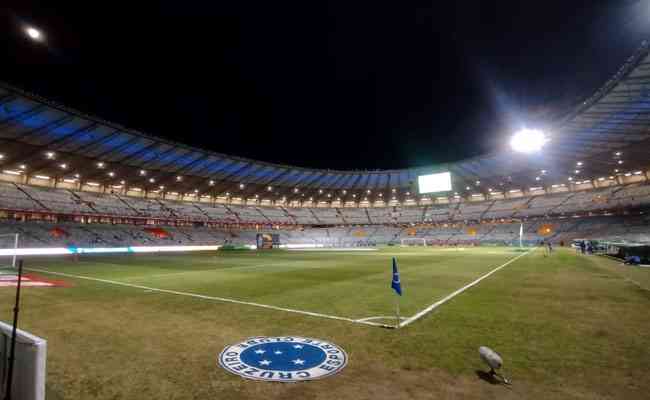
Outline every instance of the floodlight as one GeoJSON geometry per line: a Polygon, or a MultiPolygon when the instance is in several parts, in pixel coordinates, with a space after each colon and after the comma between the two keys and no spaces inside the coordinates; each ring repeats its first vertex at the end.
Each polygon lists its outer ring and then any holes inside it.
{"type": "Polygon", "coordinates": [[[28,27],[25,29],[25,33],[32,39],[38,41],[42,39],[42,35],[41,31],[33,27],[28,27]]]}
{"type": "Polygon", "coordinates": [[[539,152],[548,140],[543,132],[539,130],[523,129],[513,135],[510,142],[511,148],[515,151],[525,153],[539,152]]]}

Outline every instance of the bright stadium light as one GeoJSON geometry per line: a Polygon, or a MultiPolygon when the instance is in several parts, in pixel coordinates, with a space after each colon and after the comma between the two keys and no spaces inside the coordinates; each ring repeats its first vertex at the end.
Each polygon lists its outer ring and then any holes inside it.
{"type": "Polygon", "coordinates": [[[25,28],[25,32],[32,40],[39,41],[43,39],[43,36],[40,30],[30,26],[25,28]]]}
{"type": "Polygon", "coordinates": [[[511,148],[515,151],[525,153],[539,152],[548,140],[548,139],[542,131],[530,129],[523,129],[516,133],[515,133],[510,142],[511,148]]]}

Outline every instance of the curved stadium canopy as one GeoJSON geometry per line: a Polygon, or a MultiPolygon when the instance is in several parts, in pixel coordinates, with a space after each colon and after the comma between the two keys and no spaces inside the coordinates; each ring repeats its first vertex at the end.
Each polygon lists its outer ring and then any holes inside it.
{"type": "Polygon", "coordinates": [[[551,140],[539,155],[519,155],[506,150],[453,163],[429,167],[378,171],[345,171],[310,169],[270,163],[226,155],[191,147],[138,132],[59,105],[6,84],[0,84],[0,169],[15,170],[24,165],[26,174],[40,174],[63,179],[79,173],[80,179],[110,185],[125,181],[127,185],[152,190],[164,186],[164,190],[185,193],[193,191],[214,196],[226,194],[247,198],[258,194],[274,200],[285,197],[289,201],[310,198],[327,201],[332,194],[344,201],[359,200],[362,195],[374,200],[379,194],[394,195],[402,199],[417,192],[417,176],[432,172],[451,171],[453,189],[460,195],[487,191],[492,188],[499,191],[566,183],[569,177],[576,180],[590,180],[647,167],[650,141],[650,59],[648,42],[644,42],[640,48],[605,85],[550,129],[551,140]]]}

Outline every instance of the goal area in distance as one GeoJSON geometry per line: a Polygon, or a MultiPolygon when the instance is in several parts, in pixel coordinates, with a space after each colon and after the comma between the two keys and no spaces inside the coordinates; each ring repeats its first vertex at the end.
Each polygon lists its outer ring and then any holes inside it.
{"type": "Polygon", "coordinates": [[[426,246],[426,239],[424,238],[402,238],[401,241],[401,246],[426,246]]]}
{"type": "Polygon", "coordinates": [[[17,260],[16,251],[19,245],[19,233],[0,233],[0,268],[7,267],[11,267],[15,268],[17,260]]]}
{"type": "MultiPolygon", "coordinates": [[[[22,330],[17,329],[14,368],[13,372],[12,399],[33,400],[45,400],[46,363],[47,341],[22,330]]],[[[0,397],[4,399],[7,388],[7,381],[11,343],[12,325],[0,321],[0,397]]]]}

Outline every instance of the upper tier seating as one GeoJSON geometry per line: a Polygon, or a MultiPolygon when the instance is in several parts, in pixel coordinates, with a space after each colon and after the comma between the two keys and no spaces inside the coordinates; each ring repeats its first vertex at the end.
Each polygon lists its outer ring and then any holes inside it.
{"type": "Polygon", "coordinates": [[[595,212],[650,205],[650,185],[633,185],[602,188],[575,192],[567,192],[510,199],[481,201],[464,201],[423,206],[403,206],[344,208],[316,207],[312,208],[287,208],[268,206],[247,206],[241,205],[139,198],[110,193],[81,192],[0,182],[0,209],[17,211],[48,212],[67,214],[188,220],[200,222],[215,221],[213,222],[281,225],[286,224],[313,225],[413,224],[455,221],[463,222],[500,219],[537,217],[552,215],[568,215],[578,212],[595,212]]]}

